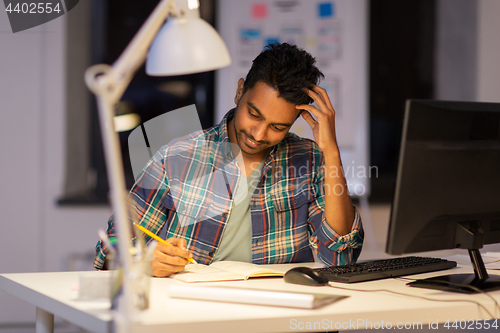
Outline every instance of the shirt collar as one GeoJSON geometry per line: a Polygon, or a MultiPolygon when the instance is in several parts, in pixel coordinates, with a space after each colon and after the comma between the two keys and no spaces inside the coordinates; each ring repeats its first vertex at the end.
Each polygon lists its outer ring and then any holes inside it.
{"type": "Polygon", "coordinates": [[[233,160],[234,158],[231,150],[229,138],[228,133],[228,125],[229,121],[234,117],[235,107],[228,112],[226,114],[223,118],[219,124],[218,129],[219,135],[218,142],[222,156],[224,156],[225,161],[233,160]]]}

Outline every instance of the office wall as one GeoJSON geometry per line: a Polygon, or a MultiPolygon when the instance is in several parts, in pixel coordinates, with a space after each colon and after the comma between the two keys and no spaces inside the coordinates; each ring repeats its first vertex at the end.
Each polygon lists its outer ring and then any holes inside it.
{"type": "MultiPolygon", "coordinates": [[[[83,1],[68,14],[48,23],[13,35],[5,10],[0,10],[0,171],[1,178],[0,203],[0,273],[47,271],[61,271],[69,268],[69,260],[92,251],[97,239],[97,228],[105,227],[110,208],[84,207],[59,207],[54,203],[63,193],[66,133],[66,71],[73,61],[66,58],[66,22],[73,15],[83,15],[87,1],[83,1]]],[[[8,323],[21,322],[33,322],[35,318],[35,308],[0,291],[0,328],[8,323]]]]}
{"type": "Polygon", "coordinates": [[[436,4],[436,34],[435,55],[434,59],[435,63],[435,80],[434,78],[435,90],[434,95],[436,99],[449,100],[474,101],[476,97],[477,75],[477,63],[478,17],[477,13],[478,9],[478,2],[469,0],[439,0],[436,4]]]}
{"type": "MultiPolygon", "coordinates": [[[[0,145],[2,188],[0,192],[1,225],[0,240],[0,271],[4,273],[33,271],[37,270],[42,242],[39,236],[41,228],[38,218],[42,211],[40,193],[42,178],[40,169],[36,168],[41,160],[40,142],[42,128],[38,125],[43,120],[40,105],[43,93],[40,86],[42,74],[40,70],[42,59],[39,55],[42,50],[41,27],[29,34],[15,35],[9,32],[10,28],[5,11],[0,11],[0,109],[2,118],[0,122],[0,145]],[[23,64],[23,69],[19,68],[18,64],[23,64]]],[[[0,297],[0,318],[1,322],[17,320],[24,318],[22,308],[23,304],[1,292],[0,297]]]]}
{"type": "Polygon", "coordinates": [[[435,81],[436,87],[435,95],[437,99],[492,102],[500,102],[500,51],[500,43],[498,15],[500,11],[500,1],[496,0],[437,0],[437,7],[436,58],[435,56],[436,73],[435,81]]]}
{"type": "Polygon", "coordinates": [[[500,24],[499,20],[500,8],[500,1],[496,0],[478,0],[478,22],[477,67],[477,85],[476,100],[487,102],[500,102],[500,24]]]}

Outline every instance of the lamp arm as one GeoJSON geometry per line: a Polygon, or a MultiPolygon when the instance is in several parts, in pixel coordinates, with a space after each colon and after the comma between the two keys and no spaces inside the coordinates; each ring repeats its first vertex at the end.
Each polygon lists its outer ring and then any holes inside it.
{"type": "Polygon", "coordinates": [[[107,174],[110,186],[112,208],[114,212],[119,243],[120,260],[123,267],[123,293],[119,301],[119,312],[116,319],[116,324],[119,332],[131,332],[129,323],[133,321],[135,311],[133,303],[134,294],[133,285],[129,280],[132,266],[132,259],[129,252],[131,236],[130,226],[128,219],[126,199],[127,195],[122,158],[118,136],[114,128],[115,106],[128,86],[137,69],[144,63],[150,45],[169,13],[173,13],[175,2],[171,0],[161,0],[129,44],[112,66],[100,64],[89,67],[85,73],[85,81],[88,87],[96,96],[102,137],[105,154],[107,174]]]}

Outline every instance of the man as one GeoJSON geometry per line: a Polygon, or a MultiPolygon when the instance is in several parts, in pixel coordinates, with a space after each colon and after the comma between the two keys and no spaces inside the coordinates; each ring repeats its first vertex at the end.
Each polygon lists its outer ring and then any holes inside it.
{"type": "MultiPolygon", "coordinates": [[[[158,151],[142,172],[130,193],[133,221],[158,234],[165,228],[168,240],[173,246],[158,244],[152,265],[153,276],[168,276],[182,270],[191,256],[200,263],[206,264],[219,260],[235,260],[264,264],[313,261],[315,256],[328,266],[355,262],[361,250],[363,235],[360,216],[351,203],[342,169],[335,131],[335,111],[325,90],[317,86],[322,74],[315,65],[314,57],[294,46],[285,43],[270,45],[255,59],[246,79],[239,79],[235,98],[236,108],[228,112],[219,125],[207,130],[197,132],[169,144],[158,151]],[[312,128],[315,141],[300,138],[288,131],[300,115],[312,128]]],[[[94,265],[97,269],[103,268],[106,252],[100,241],[96,246],[97,255],[94,265]]],[[[112,217],[108,223],[108,234],[113,235],[114,225],[112,217]]]]}

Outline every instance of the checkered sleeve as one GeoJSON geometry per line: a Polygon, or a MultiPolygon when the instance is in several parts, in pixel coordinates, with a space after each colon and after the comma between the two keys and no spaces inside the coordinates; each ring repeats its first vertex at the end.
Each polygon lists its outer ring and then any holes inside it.
{"type": "Polygon", "coordinates": [[[341,265],[355,263],[360,254],[363,245],[364,233],[362,226],[361,217],[357,209],[355,209],[355,215],[353,224],[350,233],[345,235],[341,235],[334,230],[328,223],[323,212],[321,226],[318,233],[318,242],[320,243],[318,257],[322,262],[328,265],[341,265]]]}
{"type": "MultiPolygon", "coordinates": [[[[165,146],[157,152],[144,168],[129,193],[127,205],[130,209],[129,214],[130,222],[135,222],[144,226],[148,229],[157,234],[162,230],[166,220],[166,209],[161,204],[161,200],[168,191],[168,182],[165,176],[165,168],[164,161],[168,148],[165,146]]],[[[94,268],[98,270],[103,269],[106,255],[108,254],[108,250],[100,239],[96,246],[96,256],[94,262],[94,268]]],[[[115,237],[116,233],[114,215],[108,221],[108,226],[107,231],[108,237],[115,237]]]]}
{"type": "Polygon", "coordinates": [[[322,173],[320,172],[316,180],[316,188],[321,189],[309,207],[309,222],[311,233],[310,241],[312,249],[316,251],[317,256],[321,262],[329,266],[334,265],[341,265],[355,263],[360,254],[363,245],[364,233],[362,225],[361,217],[357,209],[355,209],[355,217],[349,234],[343,235],[337,233],[328,223],[324,211],[324,194],[322,173]]]}

